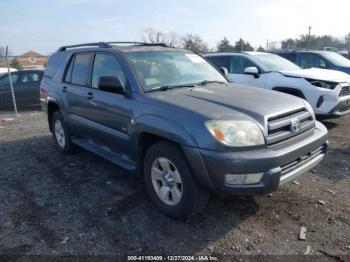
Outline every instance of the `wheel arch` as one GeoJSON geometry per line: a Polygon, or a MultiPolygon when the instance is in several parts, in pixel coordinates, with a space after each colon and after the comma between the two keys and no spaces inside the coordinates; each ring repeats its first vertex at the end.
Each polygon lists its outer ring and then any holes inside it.
{"type": "Polygon", "coordinates": [[[132,135],[130,139],[130,145],[131,155],[137,164],[137,168],[138,174],[142,174],[142,165],[145,154],[148,148],[150,148],[154,144],[160,141],[168,141],[178,145],[183,152],[182,145],[197,147],[197,143],[194,138],[188,133],[186,129],[179,124],[173,121],[171,121],[165,118],[151,115],[146,115],[148,116],[143,116],[134,121],[137,123],[133,125],[132,135]]]}
{"type": "Polygon", "coordinates": [[[50,132],[52,132],[51,121],[51,120],[53,113],[60,110],[60,108],[58,104],[55,100],[50,100],[49,102],[48,100],[47,108],[47,112],[49,127],[50,132]]]}
{"type": "Polygon", "coordinates": [[[306,98],[303,92],[299,89],[288,87],[279,86],[272,88],[272,90],[288,94],[293,95],[306,100],[306,98]]]}

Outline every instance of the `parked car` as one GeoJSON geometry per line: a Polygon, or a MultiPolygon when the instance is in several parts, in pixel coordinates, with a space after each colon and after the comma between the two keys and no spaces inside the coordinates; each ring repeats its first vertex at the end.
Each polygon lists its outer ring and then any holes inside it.
{"type": "MultiPolygon", "coordinates": [[[[44,71],[38,70],[25,70],[21,71],[15,71],[11,73],[11,75],[16,103],[18,109],[23,109],[40,108],[40,82],[43,76],[44,71]]],[[[12,110],[14,109],[10,83],[10,78],[8,73],[7,73],[0,76],[0,110],[12,110]]]]}
{"type": "Polygon", "coordinates": [[[49,127],[58,150],[64,154],[71,153],[77,145],[142,176],[151,200],[163,213],[174,219],[183,219],[204,207],[211,192],[251,195],[269,193],[313,168],[324,159],[327,148],[327,129],[316,120],[312,108],[302,99],[272,91],[229,83],[219,71],[200,56],[190,51],[153,44],[138,43],[123,45],[115,42],[86,44],[62,47],[50,57],[41,85],[41,98],[43,110],[48,114],[49,127]]]}
{"type": "MultiPolygon", "coordinates": [[[[0,67],[0,76],[1,76],[8,73],[8,69],[5,67],[0,67]]],[[[14,68],[10,68],[10,72],[14,72],[18,70],[14,68]]]]}
{"type": "Polygon", "coordinates": [[[350,74],[350,60],[346,58],[340,54],[332,51],[290,51],[288,52],[274,52],[277,54],[285,58],[298,65],[302,68],[317,68],[330,69],[344,72],[345,73],[350,74]]]}
{"type": "Polygon", "coordinates": [[[339,51],[339,49],[335,47],[323,47],[322,50],[327,51],[335,52],[338,53],[339,51]]]}
{"type": "Polygon", "coordinates": [[[204,56],[219,68],[222,67],[228,70],[228,76],[229,80],[234,82],[273,90],[293,95],[307,100],[313,108],[316,114],[325,117],[333,117],[345,115],[350,113],[350,75],[338,71],[312,68],[313,69],[303,69],[283,58],[274,54],[259,52],[244,52],[240,53],[213,53],[204,56]]]}

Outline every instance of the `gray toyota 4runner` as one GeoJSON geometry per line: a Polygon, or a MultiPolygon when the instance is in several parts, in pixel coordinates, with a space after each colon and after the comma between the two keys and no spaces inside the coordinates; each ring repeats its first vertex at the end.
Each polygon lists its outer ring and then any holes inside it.
{"type": "Polygon", "coordinates": [[[145,43],[103,42],[62,47],[50,57],[41,85],[41,105],[48,115],[49,127],[58,150],[64,154],[73,152],[76,146],[89,150],[133,172],[142,175],[151,200],[163,213],[174,219],[184,219],[205,206],[210,193],[221,193],[245,195],[266,194],[313,168],[324,159],[327,149],[327,129],[316,120],[312,109],[306,101],[289,95],[263,89],[229,83],[221,73],[202,57],[190,51],[145,43]]]}

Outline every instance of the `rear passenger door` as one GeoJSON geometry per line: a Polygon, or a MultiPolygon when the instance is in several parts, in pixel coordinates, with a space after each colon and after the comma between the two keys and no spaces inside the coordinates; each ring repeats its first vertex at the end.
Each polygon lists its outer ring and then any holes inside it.
{"type": "Polygon", "coordinates": [[[65,79],[62,84],[60,92],[65,102],[65,111],[67,115],[68,122],[71,127],[73,135],[80,137],[90,138],[94,133],[91,122],[89,119],[92,113],[88,97],[87,97],[90,90],[89,85],[91,62],[92,64],[93,53],[87,52],[75,54],[71,59],[69,66],[66,71],[65,79]]]}

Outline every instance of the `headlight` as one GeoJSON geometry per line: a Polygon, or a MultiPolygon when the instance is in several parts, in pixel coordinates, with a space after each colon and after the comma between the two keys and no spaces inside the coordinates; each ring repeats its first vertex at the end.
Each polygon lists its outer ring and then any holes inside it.
{"type": "Polygon", "coordinates": [[[215,120],[211,121],[207,121],[205,124],[207,128],[217,141],[228,146],[238,147],[245,146],[252,146],[265,144],[264,137],[260,128],[253,122],[244,120],[232,121],[218,120],[218,121],[215,120]]]}
{"type": "Polygon", "coordinates": [[[339,84],[336,82],[325,81],[319,80],[309,79],[305,78],[305,80],[307,80],[310,84],[318,87],[332,90],[336,88],[335,87],[339,84]]]}
{"type": "Polygon", "coordinates": [[[309,102],[305,100],[303,100],[305,106],[311,114],[312,114],[314,119],[315,119],[315,114],[313,109],[309,102]]]}

